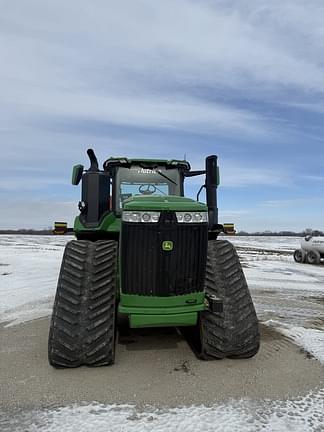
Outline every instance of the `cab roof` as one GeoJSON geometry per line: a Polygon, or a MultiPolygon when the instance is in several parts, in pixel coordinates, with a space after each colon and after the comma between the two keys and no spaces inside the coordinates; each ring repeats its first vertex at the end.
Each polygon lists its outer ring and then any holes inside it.
{"type": "Polygon", "coordinates": [[[111,168],[119,166],[129,167],[133,165],[139,165],[145,168],[148,168],[160,165],[164,166],[167,168],[181,168],[186,170],[190,170],[190,164],[185,160],[179,160],[173,159],[169,160],[163,159],[143,159],[120,157],[110,157],[104,162],[103,166],[104,170],[108,170],[111,168]]]}

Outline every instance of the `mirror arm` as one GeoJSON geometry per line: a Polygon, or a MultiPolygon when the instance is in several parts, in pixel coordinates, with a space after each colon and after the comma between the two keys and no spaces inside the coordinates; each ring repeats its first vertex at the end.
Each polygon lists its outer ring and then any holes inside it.
{"type": "Polygon", "coordinates": [[[198,203],[199,200],[199,196],[203,188],[207,187],[206,186],[204,183],[200,188],[197,194],[196,199],[198,203]]]}
{"type": "Polygon", "coordinates": [[[194,171],[185,171],[184,174],[185,177],[191,177],[205,174],[207,172],[204,170],[198,170],[194,171]]]}

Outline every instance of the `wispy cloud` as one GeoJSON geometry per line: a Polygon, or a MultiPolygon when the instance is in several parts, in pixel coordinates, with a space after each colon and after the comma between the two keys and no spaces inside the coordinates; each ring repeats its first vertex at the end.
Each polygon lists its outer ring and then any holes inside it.
{"type": "Polygon", "coordinates": [[[35,118],[41,113],[111,121],[120,124],[212,131],[225,130],[229,133],[252,135],[276,129],[272,123],[272,116],[263,117],[247,108],[241,109],[223,102],[222,92],[232,89],[245,97],[257,97],[291,89],[301,92],[324,91],[324,75],[319,57],[321,46],[317,40],[322,28],[323,9],[318,2],[315,8],[305,8],[306,1],[268,2],[264,1],[199,3],[181,0],[176,3],[168,1],[153,4],[147,1],[114,3],[99,1],[89,4],[83,1],[65,3],[60,0],[53,5],[33,0],[27,4],[14,1],[2,11],[1,24],[3,41],[1,51],[2,66],[0,87],[3,100],[10,109],[35,118]],[[202,86],[210,90],[203,98],[193,98],[189,93],[202,86]],[[313,49],[308,48],[311,40],[313,49]]]}
{"type": "Polygon", "coordinates": [[[72,202],[52,200],[51,201],[41,200],[27,200],[21,199],[19,200],[11,200],[7,201],[7,205],[1,208],[1,229],[8,229],[31,228],[35,229],[53,227],[54,221],[60,220],[67,221],[70,227],[72,224],[77,211],[76,203],[72,202]]]}
{"type": "MultiPolygon", "coordinates": [[[[160,95],[140,95],[136,97],[116,96],[109,95],[103,96],[81,91],[77,94],[71,95],[68,91],[47,92],[47,98],[44,100],[42,90],[33,90],[32,103],[25,103],[25,96],[17,86],[15,98],[20,108],[19,120],[22,124],[48,128],[52,120],[55,127],[59,122],[64,130],[64,123],[76,123],[98,121],[116,125],[138,128],[148,128],[178,130],[211,134],[217,132],[232,136],[242,136],[266,139],[271,131],[266,121],[256,113],[218,103],[185,97],[164,96],[160,95]]],[[[12,91],[10,98],[14,96],[12,91]]]]}
{"type": "MultiPolygon", "coordinates": [[[[285,170],[278,167],[275,169],[268,167],[258,167],[255,163],[249,162],[242,164],[237,161],[224,158],[220,156],[219,161],[218,161],[220,173],[220,182],[222,187],[231,188],[245,188],[251,186],[271,186],[279,188],[290,188],[294,183],[294,175],[287,169],[285,170]]],[[[203,159],[201,156],[199,162],[197,155],[193,162],[193,168],[198,170],[202,168],[203,159]]],[[[201,177],[195,177],[190,181],[194,184],[201,184],[201,177]]]]}
{"type": "Polygon", "coordinates": [[[317,182],[321,182],[324,181],[324,176],[312,175],[307,175],[303,176],[304,179],[317,182]]]}
{"type": "Polygon", "coordinates": [[[59,177],[48,178],[44,176],[42,177],[34,177],[28,176],[28,181],[25,181],[23,176],[19,177],[8,177],[4,179],[0,179],[0,192],[10,192],[19,190],[21,192],[32,191],[36,191],[44,189],[51,185],[60,186],[67,184],[66,179],[59,177]]]}
{"type": "Polygon", "coordinates": [[[263,207],[280,208],[288,207],[292,208],[301,207],[308,205],[324,204],[324,198],[320,197],[307,197],[303,198],[286,199],[274,200],[269,200],[264,202],[259,205],[263,207]]]}
{"type": "Polygon", "coordinates": [[[223,218],[229,217],[233,217],[238,218],[249,214],[252,212],[249,210],[243,209],[241,210],[233,210],[219,211],[219,216],[223,218]]]}
{"type": "Polygon", "coordinates": [[[247,166],[243,167],[237,164],[224,162],[221,169],[222,175],[222,186],[229,187],[265,186],[287,187],[292,186],[293,180],[289,173],[278,169],[275,171],[268,168],[259,168],[255,166],[247,166]]]}
{"type": "MultiPolygon", "coordinates": [[[[262,195],[274,210],[278,195],[285,200],[284,188],[288,197],[292,187],[302,198],[308,193],[305,180],[321,182],[323,153],[324,67],[322,60],[324,8],[323,1],[289,0],[221,0],[196,2],[189,0],[154,2],[147,0],[114,2],[101,0],[78,0],[49,2],[12,0],[2,5],[0,19],[0,126],[2,177],[0,184],[7,200],[12,191],[22,202],[28,193],[37,201],[46,192],[58,202],[70,201],[77,191],[68,192],[61,182],[70,182],[70,166],[75,162],[86,162],[85,149],[89,146],[95,147],[101,160],[108,156],[122,154],[141,157],[182,157],[184,153],[189,154],[193,165],[200,169],[205,155],[216,152],[220,157],[222,185],[233,202],[238,203],[242,190],[257,205],[262,195]]],[[[248,223],[253,220],[243,213],[242,218],[248,223]]],[[[2,199],[6,208],[10,205],[2,199]]]]}

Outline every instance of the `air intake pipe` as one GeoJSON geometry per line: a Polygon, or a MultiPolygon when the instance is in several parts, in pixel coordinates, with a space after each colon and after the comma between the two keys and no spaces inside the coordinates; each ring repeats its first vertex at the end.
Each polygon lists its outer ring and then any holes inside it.
{"type": "Polygon", "coordinates": [[[110,190],[110,176],[105,172],[99,170],[97,157],[92,149],[88,149],[87,152],[90,162],[90,168],[82,175],[82,185],[81,200],[79,204],[79,208],[81,212],[83,223],[89,226],[97,226],[103,214],[109,210],[110,190]]]}
{"type": "Polygon", "coordinates": [[[206,189],[206,201],[208,209],[209,226],[209,230],[214,230],[218,224],[218,219],[217,196],[217,189],[219,182],[219,178],[217,162],[217,155],[211,155],[206,158],[206,181],[205,185],[206,189]]]}

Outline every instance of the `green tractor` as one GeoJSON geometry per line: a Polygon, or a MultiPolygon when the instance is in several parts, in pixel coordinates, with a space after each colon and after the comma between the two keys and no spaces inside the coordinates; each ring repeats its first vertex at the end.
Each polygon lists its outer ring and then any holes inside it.
{"type": "Polygon", "coordinates": [[[200,359],[249,358],[258,352],[260,341],[258,322],[254,307],[236,251],[229,241],[216,239],[224,228],[218,222],[217,195],[219,176],[216,156],[206,157],[205,170],[193,171],[186,160],[165,160],[110,158],[105,161],[100,171],[95,153],[91,149],[87,152],[90,159],[90,168],[86,171],[82,165],[73,166],[72,184],[77,185],[82,179],[82,196],[79,205],[80,214],[75,218],[74,231],[76,239],[67,243],[62,262],[49,332],[48,355],[50,364],[58,368],[67,367],[112,365],[115,360],[115,349],[120,319],[128,319],[129,328],[174,326],[180,328],[200,359]],[[206,187],[206,204],[194,200],[184,197],[184,178],[205,174],[205,182],[199,192],[206,187]]]}

